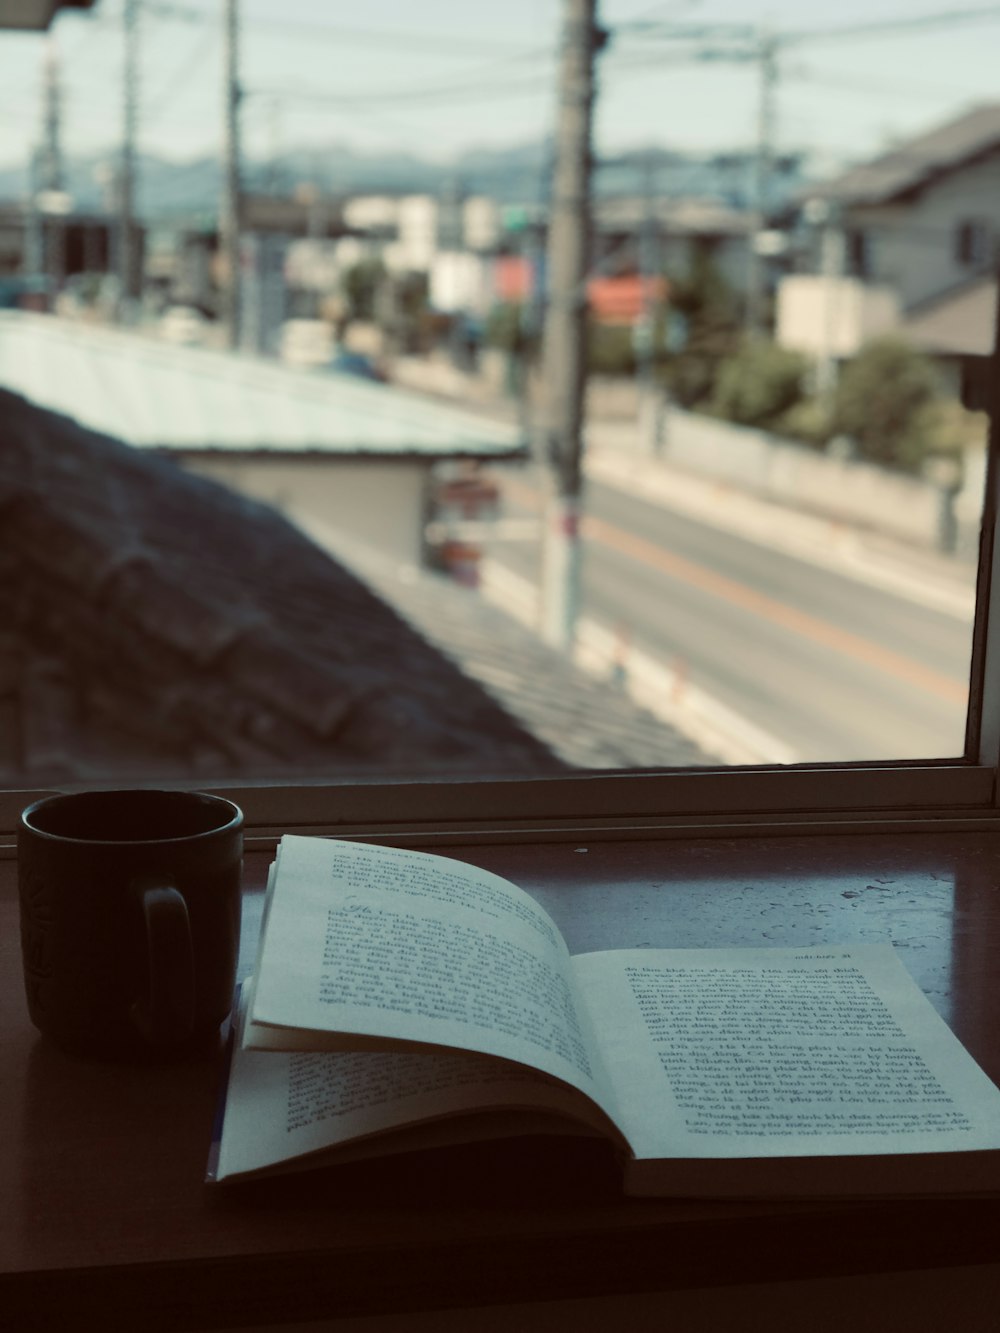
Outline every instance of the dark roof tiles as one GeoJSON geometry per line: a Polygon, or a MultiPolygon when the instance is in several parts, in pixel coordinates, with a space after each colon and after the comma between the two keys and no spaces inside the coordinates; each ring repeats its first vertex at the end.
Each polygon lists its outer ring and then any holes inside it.
{"type": "Polygon", "coordinates": [[[10,651],[0,676],[0,762],[5,780],[36,782],[128,776],[212,779],[451,771],[499,776],[560,770],[549,750],[354,577],[268,507],[184,471],[172,462],[139,452],[0,390],[0,614],[10,651]]]}
{"type": "Polygon", "coordinates": [[[399,572],[346,553],[352,573],[273,510],[158,457],[97,435],[0,389],[0,780],[22,784],[114,779],[122,781],[329,778],[524,776],[583,768],[690,766],[715,762],[676,730],[636,707],[614,683],[586,677],[529,631],[466,590],[430,574],[399,572]]]}

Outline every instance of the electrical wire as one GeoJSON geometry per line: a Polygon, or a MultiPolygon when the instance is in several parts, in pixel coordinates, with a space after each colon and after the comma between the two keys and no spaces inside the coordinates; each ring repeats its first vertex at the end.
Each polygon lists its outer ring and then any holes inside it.
{"type": "MultiPolygon", "coordinates": [[[[387,29],[365,29],[344,25],[320,23],[281,16],[274,19],[245,15],[242,24],[244,37],[251,37],[256,31],[275,32],[290,38],[300,34],[312,41],[325,39],[343,44],[374,46],[384,49],[396,47],[408,53],[424,47],[442,56],[495,53],[498,47],[509,45],[513,51],[521,48],[523,44],[494,39],[483,41],[456,38],[449,34],[387,29]]],[[[150,14],[160,18],[194,22],[209,22],[212,16],[208,11],[162,0],[147,0],[146,8],[150,14]]]]}
{"type": "Polygon", "coordinates": [[[173,105],[177,89],[189,82],[192,74],[210,53],[218,49],[220,34],[211,29],[208,33],[199,33],[193,47],[186,51],[182,60],[176,63],[169,77],[141,111],[141,123],[146,127],[156,123],[167,107],[173,105]]]}

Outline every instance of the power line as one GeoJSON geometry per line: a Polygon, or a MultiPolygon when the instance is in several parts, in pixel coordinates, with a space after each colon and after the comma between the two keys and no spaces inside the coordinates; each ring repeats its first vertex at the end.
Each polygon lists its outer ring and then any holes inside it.
{"type": "Polygon", "coordinates": [[[144,123],[148,126],[153,123],[160,114],[168,105],[178,89],[189,81],[192,73],[202,61],[218,45],[219,35],[214,29],[198,34],[193,47],[183,53],[183,57],[174,67],[169,78],[160,87],[145,108],[144,123]]]}
{"type": "Polygon", "coordinates": [[[896,35],[907,29],[919,30],[938,26],[1000,18],[1000,6],[993,5],[983,7],[951,10],[920,15],[911,15],[859,24],[820,29],[805,29],[780,33],[778,39],[783,43],[793,43],[834,40],[896,35]]]}
{"type": "Polygon", "coordinates": [[[531,76],[521,80],[507,80],[491,85],[485,85],[481,82],[465,83],[444,88],[437,86],[405,89],[333,93],[323,90],[294,87],[278,88],[258,87],[248,91],[248,97],[278,97],[334,106],[353,107],[370,103],[380,105],[389,102],[410,105],[448,105],[454,102],[488,100],[548,92],[550,81],[541,77],[531,76]]]}
{"type": "MultiPolygon", "coordinates": [[[[495,76],[504,88],[526,86],[523,79],[512,84],[508,72],[511,66],[527,62],[533,64],[543,60],[554,63],[556,53],[550,46],[532,48],[515,55],[493,60],[482,66],[473,66],[465,72],[462,82],[442,85],[440,80],[403,87],[355,89],[340,93],[331,93],[325,89],[310,95],[315,99],[350,104],[365,102],[412,101],[447,99],[453,96],[461,97],[484,90],[483,76],[495,76]]],[[[527,76],[529,83],[548,92],[551,86],[551,69],[527,76]]],[[[269,96],[269,90],[253,90],[262,92],[269,96]]]]}
{"type": "MultiPolygon", "coordinates": [[[[787,30],[776,29],[769,36],[779,45],[896,35],[908,29],[919,31],[927,28],[1000,18],[1000,6],[990,5],[971,8],[953,9],[917,15],[909,14],[869,22],[828,27],[787,30]]],[[[756,25],[740,23],[690,24],[639,22],[626,22],[614,25],[613,34],[633,35],[673,42],[707,40],[745,42],[752,48],[759,44],[762,29],[756,25]]]]}
{"type": "MultiPolygon", "coordinates": [[[[445,57],[473,54],[495,53],[498,47],[509,45],[512,51],[520,48],[522,44],[493,39],[486,41],[468,40],[441,33],[433,34],[422,31],[391,29],[365,29],[348,26],[282,18],[261,18],[247,19],[242,22],[244,40],[251,38],[256,31],[278,32],[286,36],[303,35],[311,40],[324,39],[337,43],[380,47],[396,47],[407,52],[425,48],[445,57]]],[[[202,23],[210,21],[212,17],[207,11],[163,0],[155,0],[149,6],[151,14],[160,18],[202,23]]]]}
{"type": "Polygon", "coordinates": [[[893,79],[889,81],[869,79],[820,72],[813,68],[802,67],[784,71],[783,77],[788,80],[804,80],[811,86],[818,85],[840,90],[887,97],[949,97],[958,99],[966,96],[966,89],[956,86],[947,87],[925,83],[908,83],[893,79]]]}

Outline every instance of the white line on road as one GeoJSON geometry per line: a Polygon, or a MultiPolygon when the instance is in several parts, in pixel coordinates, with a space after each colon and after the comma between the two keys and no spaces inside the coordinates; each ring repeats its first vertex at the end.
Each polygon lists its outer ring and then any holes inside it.
{"type": "Polygon", "coordinates": [[[587,474],[614,488],[695,518],[725,531],[903,597],[966,622],[972,621],[975,604],[974,574],[969,572],[969,586],[961,586],[957,579],[936,578],[929,570],[908,569],[879,557],[855,529],[843,523],[792,510],[743,493],[736,488],[690,476],[634,454],[598,447],[589,452],[586,459],[587,474]]]}
{"type": "MultiPolygon", "coordinates": [[[[624,644],[619,634],[586,615],[578,620],[573,662],[593,676],[617,679],[634,702],[674,728],[726,764],[792,764],[799,760],[793,749],[690,681],[681,666],[664,664],[643,651],[624,644]]],[[[480,591],[482,596],[537,632],[539,622],[539,593],[536,586],[488,557],[480,564],[480,591]]]]}

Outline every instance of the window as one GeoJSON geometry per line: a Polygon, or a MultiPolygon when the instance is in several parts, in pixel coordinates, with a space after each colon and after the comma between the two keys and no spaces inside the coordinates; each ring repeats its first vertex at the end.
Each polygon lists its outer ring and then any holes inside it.
{"type": "MultiPolygon", "coordinates": [[[[30,690],[47,708],[46,761],[0,794],[0,831],[8,839],[27,788],[109,781],[97,744],[118,748],[121,781],[184,782],[234,791],[257,837],[292,827],[418,836],[726,828],[993,816],[1000,742],[1000,624],[993,483],[927,480],[938,449],[914,414],[887,464],[864,439],[829,416],[838,367],[856,355],[846,296],[820,273],[810,377],[768,322],[766,295],[790,267],[807,149],[838,156],[846,190],[849,157],[877,157],[878,127],[821,102],[823,79],[798,92],[797,122],[825,126],[758,189],[758,211],[734,204],[732,170],[767,174],[771,144],[740,153],[746,119],[729,78],[759,57],[765,98],[783,48],[740,47],[731,61],[677,48],[670,27],[639,42],[625,2],[601,7],[614,39],[601,54],[594,216],[599,262],[587,280],[593,377],[588,493],[583,510],[583,604],[566,676],[537,647],[535,599],[543,492],[524,463],[520,425],[539,439],[541,296],[546,280],[546,156],[534,149],[510,166],[510,136],[552,126],[559,6],[526,6],[489,19],[475,7],[431,8],[423,36],[383,13],[348,40],[299,0],[293,14],[244,5],[240,85],[246,176],[239,252],[242,353],[223,349],[230,291],[203,195],[179,224],[162,209],[150,223],[141,290],[123,302],[108,268],[126,230],[94,189],[87,203],[59,201],[58,152],[76,152],[89,130],[64,124],[39,46],[8,57],[39,73],[19,86],[47,110],[48,179],[20,221],[24,253],[7,262],[0,326],[0,384],[129,442],[142,461],[59,472],[75,545],[27,500],[12,507],[5,540],[24,539],[36,578],[64,591],[49,604],[8,579],[0,635],[11,652],[0,723],[13,747],[28,686],[17,665],[38,650],[30,690]],[[635,151],[659,77],[661,63],[689,59],[679,104],[664,102],[657,124],[713,124],[713,147],[635,151]],[[937,594],[934,541],[960,528],[965,582],[943,611],[920,615],[898,589],[919,585],[925,611],[937,594]],[[881,527],[905,555],[859,590],[852,533],[881,527]],[[329,129],[316,107],[354,129],[369,160],[344,201],[347,160],[325,170],[329,129]],[[375,125],[396,99],[409,110],[388,136],[423,183],[401,197],[375,125]],[[456,159],[476,131],[494,146],[463,157],[466,185],[419,153],[430,142],[456,159]],[[87,735],[89,769],[59,747],[84,705],[103,721],[87,735]],[[147,759],[146,728],[186,740],[184,770],[147,759]],[[231,488],[196,540],[189,529],[211,481],[231,488]],[[274,506],[347,574],[291,546],[274,506]],[[135,640],[93,665],[98,634],[136,625],[135,640]],[[99,545],[111,515],[139,515],[126,539],[113,552],[99,545]],[[212,535],[237,563],[220,573],[198,572],[212,535]],[[754,216],[765,213],[788,244],[754,246],[754,216]],[[276,542],[263,553],[238,525],[255,513],[276,542]],[[835,490],[861,477],[850,519],[831,506],[835,490]],[[403,617],[372,624],[367,587],[403,617]],[[495,701],[515,716],[517,734],[496,734],[495,701]],[[490,631],[491,598],[503,601],[506,628],[490,631]],[[321,742],[332,737],[342,762],[325,766],[321,742]],[[987,501],[980,563],[977,484],[987,501]],[[76,578],[94,618],[65,590],[76,578]],[[484,111],[511,98],[509,122],[484,111]],[[794,472],[796,496],[772,489],[794,472]],[[338,597],[334,636],[323,612],[338,597]],[[86,486],[101,477],[101,509],[86,486]],[[251,594],[268,577],[266,606],[251,594]]],[[[152,162],[156,145],[190,159],[215,147],[223,33],[209,11],[156,18],[150,85],[173,89],[166,54],[187,73],[182,95],[163,95],[138,125],[145,217],[162,169],[172,203],[186,178],[152,162]],[[196,41],[219,61],[203,79],[187,62],[196,41]]],[[[56,27],[121,59],[121,30],[68,16],[56,27]]],[[[989,239],[984,222],[964,221],[954,235],[960,263],[979,263],[989,239]]],[[[91,104],[105,142],[114,146],[120,101],[91,104]]],[[[79,94],[87,67],[67,43],[63,90],[79,94]]],[[[888,57],[871,42],[857,67],[877,81],[888,57]]],[[[848,264],[864,277],[868,237],[851,233],[848,264]]],[[[834,43],[815,57],[838,69],[834,43]]],[[[962,118],[942,105],[942,126],[962,118]]]]}
{"type": "Polygon", "coordinates": [[[863,230],[849,230],[846,237],[847,245],[847,270],[849,274],[862,278],[870,278],[872,271],[872,258],[871,253],[872,239],[870,233],[863,230]]]}
{"type": "Polygon", "coordinates": [[[989,264],[991,256],[991,240],[992,236],[990,223],[984,219],[962,220],[956,227],[954,251],[956,263],[967,268],[981,269],[989,264]]]}

